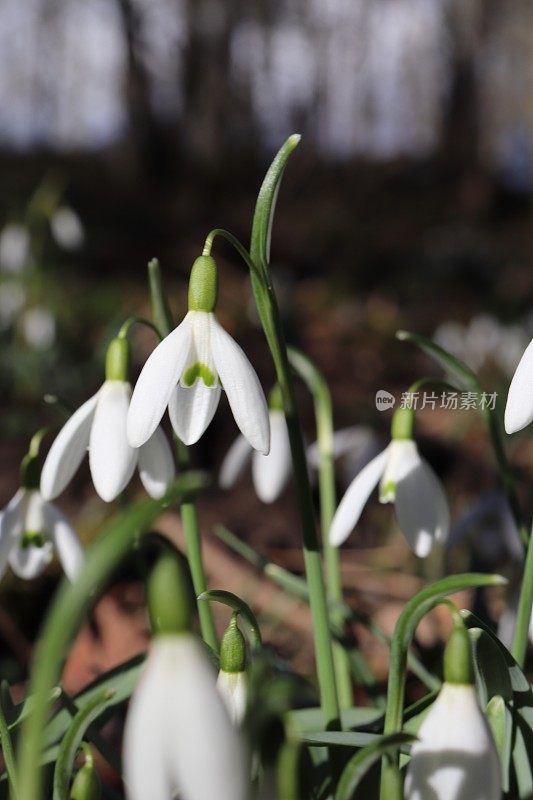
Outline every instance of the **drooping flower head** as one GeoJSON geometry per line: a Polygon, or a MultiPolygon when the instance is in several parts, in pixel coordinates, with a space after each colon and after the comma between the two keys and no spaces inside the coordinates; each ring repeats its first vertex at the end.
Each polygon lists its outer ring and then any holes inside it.
{"type": "Polygon", "coordinates": [[[379,498],[381,503],[394,503],[398,524],[413,551],[420,557],[427,556],[435,543],[447,541],[449,529],[449,510],[442,486],[430,466],[420,455],[413,437],[414,411],[407,408],[400,408],[394,413],[391,429],[392,440],[385,450],[369,462],[353,480],[341,501],[330,528],[330,540],[336,547],[344,542],[358,522],[364,507],[373,490],[379,482],[379,498]]]}
{"type": "Polygon", "coordinates": [[[142,447],[135,449],[129,444],[126,433],[126,422],[132,387],[128,381],[129,347],[126,336],[120,335],[109,344],[106,359],[106,379],[101,388],[71,416],[54,441],[43,466],[41,481],[41,493],[47,500],[54,499],[63,491],[74,475],[88,450],[91,475],[97,493],[105,502],[111,502],[125,489],[137,466],[143,486],[151,496],[157,498],[164,494],[174,478],[175,472],[171,449],[161,428],[157,425],[142,447]]]}
{"type": "Polygon", "coordinates": [[[505,429],[508,434],[515,433],[530,424],[533,419],[533,340],[525,350],[513,376],[509,389],[504,418],[505,429]]]}
{"type": "Polygon", "coordinates": [[[231,721],[224,702],[216,688],[216,676],[204,646],[191,632],[190,608],[181,565],[172,555],[162,557],[153,571],[148,586],[148,601],[154,637],[143,674],[130,702],[124,733],[124,774],[128,800],[169,800],[177,794],[183,800],[204,800],[215,797],[219,800],[246,800],[248,795],[249,771],[248,756],[240,733],[231,721]]]}
{"type": "Polygon", "coordinates": [[[271,503],[275,501],[285,487],[291,472],[292,462],[288,431],[282,404],[279,386],[275,386],[271,392],[269,398],[270,450],[267,456],[260,452],[254,451],[247,439],[241,434],[234,442],[228,451],[221,466],[219,481],[222,488],[226,489],[232,487],[238,479],[249,459],[252,459],[252,477],[255,490],[259,498],[265,503],[271,503]]]}
{"type": "Polygon", "coordinates": [[[490,728],[479,704],[471,675],[469,638],[464,625],[455,625],[445,651],[444,670],[445,680],[438,696],[418,732],[418,741],[412,746],[405,784],[405,796],[406,800],[466,800],[500,800],[502,793],[499,757],[490,728]]]}
{"type": "Polygon", "coordinates": [[[57,507],[43,498],[39,490],[39,469],[38,458],[41,435],[37,434],[32,441],[30,448],[21,465],[21,487],[8,504],[0,513],[0,578],[4,573],[8,563],[17,576],[28,580],[38,577],[52,560],[55,549],[65,573],[70,580],[75,580],[83,562],[83,550],[76,533],[67,519],[57,507]]]}
{"type": "Polygon", "coordinates": [[[243,435],[254,449],[267,455],[270,447],[270,435],[267,405],[256,373],[240,347],[218,322],[214,312],[217,298],[218,282],[217,266],[212,256],[201,256],[194,262],[191,272],[188,301],[189,311],[179,326],[158,345],[145,363],[134,390],[128,416],[127,429],[129,442],[134,447],[140,447],[148,440],[159,423],[167,406],[174,431],[185,444],[193,444],[201,437],[212,420],[220,399],[222,387],[225,391],[235,420],[243,435]]]}
{"type": "Polygon", "coordinates": [[[244,718],[246,712],[248,680],[246,670],[246,645],[244,637],[238,626],[238,615],[235,611],[222,639],[220,651],[220,668],[217,680],[217,688],[225,704],[232,722],[236,725],[240,725],[244,718]]]}

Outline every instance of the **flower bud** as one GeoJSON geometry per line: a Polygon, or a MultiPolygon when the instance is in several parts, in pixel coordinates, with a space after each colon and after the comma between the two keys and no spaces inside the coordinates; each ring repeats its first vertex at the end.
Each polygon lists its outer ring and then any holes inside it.
{"type": "Polygon", "coordinates": [[[237,624],[238,613],[235,612],[222,639],[220,651],[220,670],[217,680],[217,689],[224,702],[232,722],[236,725],[240,724],[244,718],[246,711],[247,700],[248,680],[246,672],[246,645],[244,637],[237,624]]]}
{"type": "Polygon", "coordinates": [[[98,773],[91,762],[86,762],[82,768],[77,773],[73,782],[70,795],[70,800],[100,800],[101,796],[101,781],[98,773]]]}

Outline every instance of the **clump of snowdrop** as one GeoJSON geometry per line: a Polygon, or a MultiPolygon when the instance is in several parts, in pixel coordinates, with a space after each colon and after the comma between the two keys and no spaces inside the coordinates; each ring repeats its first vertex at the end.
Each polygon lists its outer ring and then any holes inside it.
{"type": "Polygon", "coordinates": [[[232,722],[216,686],[216,676],[204,646],[191,631],[191,612],[181,564],[174,556],[166,555],[161,558],[152,572],[148,587],[148,602],[154,637],[142,676],[130,702],[124,732],[124,769],[127,800],[168,800],[178,794],[181,800],[204,800],[215,797],[219,800],[247,800],[249,784],[249,764],[247,751],[239,730],[232,722]]]}
{"type": "Polygon", "coordinates": [[[154,432],[168,405],[171,422],[176,433],[184,443],[193,444],[201,437],[212,420],[224,388],[235,420],[243,435],[253,448],[266,455],[270,448],[270,430],[267,404],[256,373],[242,350],[216,319],[215,310],[218,288],[217,266],[212,256],[201,256],[194,262],[190,276],[188,300],[189,311],[179,326],[159,344],[145,363],[134,390],[128,415],[127,429],[129,442],[134,447],[141,447],[154,432]]]}
{"type": "Polygon", "coordinates": [[[220,470],[219,481],[221,488],[230,489],[236,482],[251,457],[252,464],[252,477],[255,490],[259,498],[265,503],[272,503],[279,497],[290,476],[292,463],[288,431],[282,404],[279,386],[275,387],[269,398],[270,450],[267,455],[253,449],[251,445],[243,435],[238,436],[226,454],[220,470]]]}
{"type": "Polygon", "coordinates": [[[461,622],[455,624],[446,648],[444,666],[444,682],[438,696],[418,732],[418,741],[412,747],[405,783],[405,800],[465,800],[501,800],[500,760],[489,725],[479,704],[471,674],[469,637],[461,622]]]}
{"type": "Polygon", "coordinates": [[[220,668],[217,680],[217,688],[225,704],[233,724],[240,725],[244,718],[246,711],[248,682],[246,670],[246,645],[244,637],[238,626],[238,614],[235,612],[223,637],[220,650],[220,668]]]}
{"type": "Polygon", "coordinates": [[[43,498],[39,490],[39,476],[38,455],[40,436],[36,436],[32,442],[29,453],[23,460],[21,467],[21,487],[0,514],[0,577],[5,573],[8,563],[18,577],[29,580],[38,577],[50,563],[56,550],[64,572],[71,581],[75,579],[83,562],[83,549],[76,533],[67,519],[57,507],[43,498]]]}
{"type": "Polygon", "coordinates": [[[329,535],[332,545],[339,546],[344,542],[358,522],[364,507],[374,488],[379,482],[379,498],[381,503],[394,503],[398,523],[410,546],[417,556],[426,557],[436,543],[443,543],[448,537],[450,521],[447,501],[440,482],[427,462],[420,456],[416,443],[413,439],[414,411],[408,408],[399,408],[394,414],[391,429],[392,441],[383,451],[369,462],[353,480],[341,501],[332,522],[329,535]]]}
{"type": "Polygon", "coordinates": [[[128,380],[129,347],[126,336],[119,336],[110,342],[106,359],[106,379],[101,388],[72,415],[54,441],[44,464],[41,479],[41,491],[44,498],[50,500],[58,496],[65,488],[79,467],[88,449],[91,475],[97,493],[106,503],[113,500],[126,488],[137,466],[142,483],[149,494],[156,499],[163,496],[174,479],[175,470],[171,449],[161,428],[156,425],[147,440],[137,449],[131,446],[126,436],[126,422],[131,395],[131,386],[128,380]]]}

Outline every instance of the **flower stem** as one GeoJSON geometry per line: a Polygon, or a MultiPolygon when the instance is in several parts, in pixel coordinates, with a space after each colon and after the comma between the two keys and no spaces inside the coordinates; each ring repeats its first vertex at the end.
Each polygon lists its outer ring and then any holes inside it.
{"type": "MultiPolygon", "coordinates": [[[[303,354],[293,348],[289,348],[289,357],[290,363],[307,385],[313,397],[316,425],[318,450],[320,455],[319,476],[320,514],[322,537],[326,569],[326,588],[330,611],[331,626],[335,630],[343,630],[347,623],[342,612],[343,592],[339,550],[329,542],[329,531],[336,509],[336,500],[333,449],[333,416],[331,395],[325,378],[311,361],[303,354]]],[[[334,641],[333,650],[340,708],[344,709],[353,706],[353,695],[349,656],[340,641],[334,641]]]]}
{"type": "MultiPolygon", "coordinates": [[[[196,504],[192,501],[188,500],[180,504],[180,512],[186,545],[186,552],[196,597],[207,590],[207,582],[202,558],[201,541],[196,504]]],[[[149,284],[154,328],[162,338],[167,336],[173,328],[173,322],[162,284],[160,265],[157,259],[152,259],[148,265],[149,284]]],[[[218,653],[218,642],[214,620],[210,604],[197,601],[199,620],[203,639],[214,651],[218,653]]],[[[180,470],[187,470],[190,466],[190,459],[188,447],[176,436],[174,437],[178,466],[180,470]]]]}
{"type": "Polygon", "coordinates": [[[533,534],[529,538],[522,582],[519,598],[516,622],[511,652],[516,661],[520,667],[524,667],[529,635],[529,630],[533,606],[533,534]]]}

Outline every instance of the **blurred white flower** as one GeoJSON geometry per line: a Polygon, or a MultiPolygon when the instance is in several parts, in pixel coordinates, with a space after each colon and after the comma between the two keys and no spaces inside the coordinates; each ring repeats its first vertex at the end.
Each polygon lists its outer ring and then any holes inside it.
{"type": "Polygon", "coordinates": [[[53,213],[50,223],[53,236],[57,243],[66,250],[77,250],[82,246],[85,236],[83,225],[79,216],[72,208],[65,206],[61,206],[53,213]]]}
{"type": "Polygon", "coordinates": [[[202,644],[190,633],[156,636],[151,646],[144,672],[130,702],[124,732],[124,768],[127,800],[169,800],[177,795],[183,800],[246,800],[249,793],[249,760],[240,732],[231,722],[224,703],[216,687],[216,677],[202,644]]]}
{"type": "Polygon", "coordinates": [[[214,313],[201,310],[190,310],[179,326],[156,347],[145,364],[135,387],[128,416],[128,438],[132,446],[139,447],[151,436],[168,405],[171,422],[176,433],[185,444],[193,444],[201,437],[212,420],[220,399],[222,384],[226,393],[237,425],[252,447],[266,455],[270,447],[270,434],[267,404],[255,371],[240,347],[218,322],[214,313]]]}
{"type": "Polygon", "coordinates": [[[0,269],[9,272],[17,274],[23,271],[28,264],[30,253],[30,239],[28,229],[19,223],[7,223],[0,233],[0,269]]]}
{"type": "Polygon", "coordinates": [[[275,501],[282,491],[288,480],[292,466],[290,446],[287,427],[283,411],[272,408],[269,412],[270,428],[270,452],[266,455],[254,450],[246,438],[241,434],[230,447],[224,459],[220,470],[219,481],[221,487],[227,489],[233,486],[239,477],[250,458],[252,459],[252,475],[254,487],[259,498],[265,503],[271,503],[275,501]]]}
{"type": "Polygon", "coordinates": [[[0,285],[0,329],[7,329],[13,323],[19,312],[23,308],[26,298],[26,293],[24,288],[15,280],[3,281],[0,285]]]}
{"type": "Polygon", "coordinates": [[[406,776],[404,793],[406,800],[471,800],[500,800],[502,794],[499,758],[490,729],[478,703],[474,687],[466,684],[444,683],[440,692],[418,732],[418,741],[413,744],[406,776]]]}
{"type": "Polygon", "coordinates": [[[56,336],[56,323],[54,315],[49,309],[42,307],[34,307],[24,312],[21,319],[22,333],[27,344],[34,349],[38,351],[43,351],[49,349],[54,343],[56,336]]]}
{"type": "Polygon", "coordinates": [[[523,354],[512,379],[509,389],[504,419],[506,433],[511,434],[527,426],[533,419],[533,341],[531,341],[523,354]]]}
{"type": "Polygon", "coordinates": [[[126,434],[126,421],[132,386],[125,380],[106,380],[96,394],[87,401],[71,416],[54,441],[43,466],[41,477],[41,493],[47,499],[53,499],[62,492],[77,470],[88,449],[91,474],[96,491],[104,501],[109,502],[116,498],[129,482],[137,465],[142,483],[149,494],[155,498],[162,497],[176,475],[170,447],[161,428],[156,426],[152,434],[139,449],[133,448],[128,442],[126,434]]]}
{"type": "Polygon", "coordinates": [[[368,463],[354,479],[342,499],[332,522],[329,534],[331,543],[337,547],[346,540],[358,521],[371,492],[380,483],[380,503],[395,503],[395,511],[399,526],[413,551],[420,557],[427,556],[436,542],[444,543],[448,536],[450,520],[447,501],[440,482],[427,462],[419,454],[416,443],[410,439],[394,439],[386,449],[368,463]]]}
{"type": "MultiPolygon", "coordinates": [[[[347,486],[361,470],[379,451],[379,439],[370,427],[359,425],[340,429],[334,432],[333,436],[332,453],[334,459],[342,459],[342,467],[340,475],[342,484],[347,486]]],[[[321,461],[318,443],[314,442],[307,449],[307,457],[309,465],[318,470],[321,461]]]]}
{"type": "Polygon", "coordinates": [[[75,532],[66,518],[54,505],[44,500],[38,490],[20,488],[0,515],[0,576],[4,574],[8,561],[15,574],[24,579],[33,579],[42,573],[53,557],[54,549],[56,550],[65,573],[70,580],[75,580],[83,562],[83,549],[75,532]]]}

